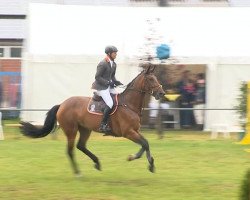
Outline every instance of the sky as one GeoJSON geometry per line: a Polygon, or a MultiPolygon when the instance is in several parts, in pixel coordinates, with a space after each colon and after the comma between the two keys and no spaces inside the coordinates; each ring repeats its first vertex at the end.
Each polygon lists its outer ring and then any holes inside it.
{"type": "Polygon", "coordinates": [[[215,8],[182,8],[170,7],[166,8],[156,7],[115,7],[62,5],[42,4],[30,4],[28,18],[28,33],[27,50],[29,54],[39,55],[40,54],[98,55],[102,54],[106,45],[114,45],[118,47],[120,56],[128,57],[138,56],[140,50],[145,44],[149,26],[146,20],[154,20],[159,17],[160,21],[154,26],[158,36],[161,36],[157,43],[165,43],[171,46],[171,56],[185,56],[189,57],[196,56],[249,56],[250,50],[250,8],[245,7],[215,8]]]}

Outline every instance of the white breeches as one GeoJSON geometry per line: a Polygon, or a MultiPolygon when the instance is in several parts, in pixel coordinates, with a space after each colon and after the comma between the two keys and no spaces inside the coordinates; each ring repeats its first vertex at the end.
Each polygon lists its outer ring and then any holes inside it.
{"type": "MultiPolygon", "coordinates": [[[[204,124],[204,110],[194,110],[194,113],[196,124],[204,124]]],[[[205,104],[197,104],[199,105],[194,105],[194,108],[199,109],[205,108],[205,104]]]]}
{"type": "Polygon", "coordinates": [[[117,92],[113,87],[112,90],[109,86],[107,89],[103,90],[101,90],[97,91],[97,94],[102,97],[107,106],[109,106],[109,108],[112,108],[114,103],[113,102],[112,98],[110,94],[110,93],[115,94],[117,94],[117,92]]]}

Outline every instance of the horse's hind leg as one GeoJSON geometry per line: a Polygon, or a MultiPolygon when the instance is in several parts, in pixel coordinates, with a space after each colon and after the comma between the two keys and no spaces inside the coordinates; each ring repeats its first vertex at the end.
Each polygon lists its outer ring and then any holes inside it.
{"type": "Polygon", "coordinates": [[[71,164],[74,172],[76,175],[80,175],[80,172],[78,168],[77,164],[75,160],[74,152],[73,151],[74,147],[74,143],[77,131],[75,131],[71,134],[67,134],[69,133],[65,131],[65,133],[67,137],[68,141],[67,152],[70,159],[71,164]]]}
{"type": "Polygon", "coordinates": [[[128,160],[130,161],[141,157],[144,151],[146,150],[146,153],[147,159],[149,163],[149,168],[150,172],[154,172],[155,168],[154,164],[154,160],[152,156],[151,155],[148,141],[141,135],[138,132],[134,131],[132,132],[126,136],[129,139],[135,142],[136,143],[140,144],[142,147],[137,154],[133,156],[129,156],[128,160]]]}
{"type": "Polygon", "coordinates": [[[92,159],[95,164],[95,168],[98,170],[101,170],[101,166],[99,162],[99,159],[91,152],[86,148],[86,143],[91,133],[91,131],[83,127],[79,126],[80,137],[77,145],[77,148],[87,155],[88,157],[92,159]]]}
{"type": "Polygon", "coordinates": [[[77,125],[74,123],[68,123],[64,122],[66,123],[60,123],[60,125],[67,138],[68,142],[67,151],[67,153],[69,157],[70,163],[72,167],[74,172],[76,175],[80,175],[80,172],[78,168],[77,164],[75,160],[74,150],[76,134],[77,134],[77,125]]]}

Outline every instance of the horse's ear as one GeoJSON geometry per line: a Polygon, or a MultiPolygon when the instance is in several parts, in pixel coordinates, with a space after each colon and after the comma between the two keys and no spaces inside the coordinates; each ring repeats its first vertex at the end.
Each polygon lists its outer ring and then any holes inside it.
{"type": "Polygon", "coordinates": [[[151,65],[151,68],[150,73],[153,73],[155,69],[156,65],[151,65]]]}
{"type": "Polygon", "coordinates": [[[154,67],[155,69],[154,65],[153,65],[149,63],[146,67],[146,69],[145,73],[148,74],[154,71],[154,67]]]}
{"type": "Polygon", "coordinates": [[[147,66],[145,70],[145,74],[148,74],[150,70],[150,66],[147,66]]]}

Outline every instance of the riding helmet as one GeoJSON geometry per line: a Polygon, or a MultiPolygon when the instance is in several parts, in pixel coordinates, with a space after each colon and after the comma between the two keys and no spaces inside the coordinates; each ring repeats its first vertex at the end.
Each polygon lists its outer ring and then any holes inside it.
{"type": "Polygon", "coordinates": [[[115,52],[119,51],[118,50],[115,46],[107,46],[105,49],[105,53],[108,54],[115,52]]]}

